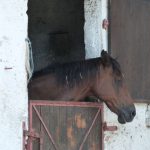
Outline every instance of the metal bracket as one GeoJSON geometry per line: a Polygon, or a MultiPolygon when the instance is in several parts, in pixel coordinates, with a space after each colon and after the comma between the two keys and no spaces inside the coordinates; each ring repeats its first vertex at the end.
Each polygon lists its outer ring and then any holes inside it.
{"type": "Polygon", "coordinates": [[[31,131],[24,130],[24,136],[35,139],[40,139],[42,137],[40,135],[33,130],[31,131]]]}
{"type": "Polygon", "coordinates": [[[116,126],[108,126],[106,122],[104,122],[103,125],[103,130],[106,131],[117,131],[118,129],[118,127],[116,126]]]}
{"type": "Polygon", "coordinates": [[[42,150],[43,140],[43,135],[42,137],[43,133],[40,134],[33,130],[33,129],[29,131],[26,129],[25,122],[23,122],[23,150],[31,150],[30,141],[32,141],[38,139],[40,143],[40,150],[42,150]]]}

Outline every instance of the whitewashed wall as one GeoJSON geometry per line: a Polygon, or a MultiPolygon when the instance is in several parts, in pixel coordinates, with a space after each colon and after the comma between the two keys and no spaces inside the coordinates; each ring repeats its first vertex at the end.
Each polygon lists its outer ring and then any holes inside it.
{"type": "Polygon", "coordinates": [[[84,32],[86,56],[86,58],[93,58],[99,56],[102,49],[108,50],[107,49],[107,34],[106,30],[102,29],[102,23],[103,19],[107,18],[107,11],[105,11],[107,7],[107,0],[103,1],[99,0],[84,0],[84,4],[85,18],[84,32]]]}
{"type": "MultiPolygon", "coordinates": [[[[106,131],[104,135],[104,150],[150,150],[150,128],[147,128],[145,124],[145,113],[147,106],[146,104],[136,104],[137,114],[133,122],[123,125],[119,124],[117,120],[117,116],[114,114],[105,106],[104,111],[104,121],[106,121],[109,125],[113,125],[118,126],[118,130],[114,132],[110,132],[106,131]]],[[[86,58],[90,58],[100,56],[100,53],[102,49],[108,50],[107,49],[107,31],[103,30],[101,25],[103,19],[107,18],[107,0],[85,0],[85,40],[86,54],[86,58]]]]}
{"type": "Polygon", "coordinates": [[[84,35],[85,42],[86,58],[93,58],[99,56],[100,56],[101,46],[102,48],[101,35],[101,26],[100,28],[101,22],[101,1],[99,0],[85,0],[84,3],[85,18],[84,35]]]}
{"type": "Polygon", "coordinates": [[[27,17],[26,13],[27,7],[27,0],[1,0],[0,3],[0,134],[0,150],[22,150],[22,121],[27,119],[27,96],[26,83],[25,60],[25,39],[27,35],[27,17]],[[5,70],[5,67],[13,68],[9,70],[5,70]]]}
{"type": "Polygon", "coordinates": [[[122,125],[117,122],[117,116],[115,115],[107,109],[106,105],[105,108],[105,121],[109,122],[108,123],[108,125],[113,125],[118,126],[118,130],[113,132],[110,132],[106,131],[105,133],[104,140],[105,146],[105,150],[150,150],[150,128],[147,128],[145,124],[145,114],[147,107],[147,105],[145,104],[136,104],[136,108],[137,114],[133,122],[122,125]]]}

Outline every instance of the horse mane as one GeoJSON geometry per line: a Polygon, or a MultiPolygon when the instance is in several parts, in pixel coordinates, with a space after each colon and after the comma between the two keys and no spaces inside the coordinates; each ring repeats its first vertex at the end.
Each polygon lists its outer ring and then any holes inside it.
{"type": "Polygon", "coordinates": [[[122,72],[121,67],[117,60],[111,57],[111,63],[113,71],[116,75],[121,77],[122,79],[123,74],[122,76],[122,72]]]}
{"type": "MultiPolygon", "coordinates": [[[[45,75],[52,74],[57,78],[58,83],[64,85],[68,84],[71,87],[78,84],[82,82],[82,80],[88,79],[89,80],[96,77],[97,73],[101,72],[100,71],[100,65],[103,65],[105,68],[105,66],[102,61],[102,59],[103,58],[100,57],[96,58],[85,60],[73,62],[67,63],[62,63],[64,64],[59,63],[53,64],[41,70],[34,73],[33,75],[33,79],[38,77],[41,76],[45,75]]],[[[109,62],[112,67],[114,73],[115,73],[119,76],[121,76],[121,69],[119,64],[116,60],[111,57],[109,62]]]]}

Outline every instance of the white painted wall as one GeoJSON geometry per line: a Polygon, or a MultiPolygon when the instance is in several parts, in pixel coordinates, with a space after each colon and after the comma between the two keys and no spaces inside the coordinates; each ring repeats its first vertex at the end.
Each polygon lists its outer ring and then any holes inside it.
{"type": "MultiPolygon", "coordinates": [[[[103,20],[108,18],[108,0],[101,0],[101,17],[102,15],[101,20],[101,25],[103,21],[103,20]]],[[[108,50],[108,30],[105,30],[101,28],[101,38],[102,42],[101,46],[102,44],[102,49],[107,50],[108,50]]]]}
{"type": "Polygon", "coordinates": [[[84,34],[85,42],[86,58],[93,58],[99,56],[100,56],[100,52],[102,47],[101,36],[101,5],[101,1],[99,0],[85,0],[84,3],[85,19],[84,34]]]}
{"type": "Polygon", "coordinates": [[[103,49],[107,50],[107,31],[103,29],[102,28],[102,23],[103,19],[107,18],[107,11],[104,10],[107,10],[107,0],[84,0],[85,19],[84,31],[85,37],[85,44],[86,58],[92,58],[100,56],[101,50],[103,49]]]}
{"type": "Polygon", "coordinates": [[[147,105],[145,104],[136,104],[136,108],[137,114],[133,122],[122,125],[117,122],[117,116],[115,115],[105,106],[105,113],[104,111],[105,117],[105,121],[109,122],[108,123],[108,125],[113,125],[118,126],[118,130],[113,132],[109,132],[107,131],[105,132],[104,141],[105,150],[150,150],[150,128],[147,128],[145,124],[145,114],[147,107],[147,105]]]}
{"type": "MultiPolygon", "coordinates": [[[[109,125],[113,125],[118,126],[118,130],[114,132],[110,132],[106,131],[104,135],[104,150],[150,150],[150,128],[147,128],[145,124],[145,113],[147,106],[146,104],[136,104],[137,115],[136,116],[133,122],[123,125],[119,124],[117,120],[117,116],[108,109],[106,105],[104,108],[104,121],[106,121],[109,125]]],[[[107,18],[107,0],[85,0],[85,40],[86,54],[86,58],[90,58],[100,56],[100,53],[102,49],[108,50],[107,49],[107,44],[108,42],[107,31],[103,30],[101,25],[103,19],[107,18]]]]}
{"type": "Polygon", "coordinates": [[[1,0],[0,3],[0,134],[0,150],[22,150],[22,121],[27,119],[27,92],[26,87],[27,81],[26,83],[25,60],[25,39],[27,35],[27,17],[26,13],[27,7],[27,0],[1,0]],[[6,67],[12,67],[12,69],[8,70],[3,69],[6,67]]]}

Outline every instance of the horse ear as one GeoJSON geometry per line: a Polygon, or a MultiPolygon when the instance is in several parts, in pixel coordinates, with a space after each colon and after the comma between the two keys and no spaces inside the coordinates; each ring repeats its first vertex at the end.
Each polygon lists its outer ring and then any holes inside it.
{"type": "Polygon", "coordinates": [[[104,66],[109,66],[110,64],[110,57],[108,53],[107,52],[107,51],[102,50],[101,55],[102,62],[104,66]]]}

